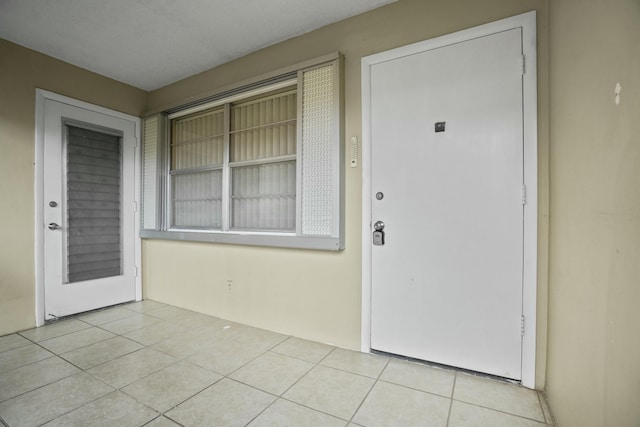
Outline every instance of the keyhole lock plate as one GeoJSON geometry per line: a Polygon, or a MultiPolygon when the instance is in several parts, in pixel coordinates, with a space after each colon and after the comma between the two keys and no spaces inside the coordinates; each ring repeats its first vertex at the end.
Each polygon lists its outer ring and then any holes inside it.
{"type": "Polygon", "coordinates": [[[375,245],[379,246],[384,245],[385,235],[384,231],[383,231],[385,226],[383,222],[381,221],[376,221],[373,226],[374,230],[373,235],[373,245],[375,245]]]}
{"type": "Polygon", "coordinates": [[[382,231],[374,231],[373,234],[373,245],[381,246],[384,245],[384,232],[382,231]]]}

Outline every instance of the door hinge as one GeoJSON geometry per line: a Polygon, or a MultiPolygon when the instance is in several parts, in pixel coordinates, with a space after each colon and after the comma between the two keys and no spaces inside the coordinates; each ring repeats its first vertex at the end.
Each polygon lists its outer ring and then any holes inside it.
{"type": "Polygon", "coordinates": [[[526,71],[525,64],[525,57],[523,54],[521,57],[521,71],[522,75],[525,75],[526,71]]]}
{"type": "Polygon", "coordinates": [[[524,184],[522,184],[521,191],[522,204],[525,205],[527,204],[527,196],[526,185],[524,184]]]}
{"type": "Polygon", "coordinates": [[[134,200],[133,205],[134,212],[137,212],[138,210],[138,204],[136,200],[135,202],[134,200]]]}
{"type": "Polygon", "coordinates": [[[525,317],[523,314],[521,317],[521,336],[524,336],[525,334],[525,317]]]}
{"type": "Polygon", "coordinates": [[[134,277],[137,277],[138,275],[138,270],[137,266],[134,266],[133,269],[134,270],[133,273],[134,277]]]}

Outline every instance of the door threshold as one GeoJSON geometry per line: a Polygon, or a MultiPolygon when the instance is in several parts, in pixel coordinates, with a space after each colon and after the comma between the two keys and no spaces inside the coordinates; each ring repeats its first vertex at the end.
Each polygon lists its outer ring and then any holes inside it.
{"type": "Polygon", "coordinates": [[[450,365],[413,358],[407,356],[395,354],[373,349],[369,351],[373,354],[384,356],[397,360],[401,360],[426,366],[437,368],[453,372],[458,372],[477,377],[489,379],[497,381],[521,386],[523,382],[513,379],[476,371],[466,369],[450,365]]]}
{"type": "Polygon", "coordinates": [[[49,314],[47,315],[53,317],[49,319],[45,319],[44,326],[55,323],[59,321],[65,320],[86,314],[97,312],[104,310],[109,309],[134,302],[135,302],[135,298],[134,300],[127,301],[120,303],[115,304],[86,311],[67,315],[61,316],[57,316],[53,314],[49,314]]]}

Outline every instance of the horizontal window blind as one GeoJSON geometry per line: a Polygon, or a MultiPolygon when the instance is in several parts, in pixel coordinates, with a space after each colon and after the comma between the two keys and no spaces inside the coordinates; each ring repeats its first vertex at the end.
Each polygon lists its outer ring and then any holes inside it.
{"type": "Polygon", "coordinates": [[[67,237],[67,283],[115,276],[122,274],[121,236],[121,137],[67,125],[67,133],[67,237]]]}

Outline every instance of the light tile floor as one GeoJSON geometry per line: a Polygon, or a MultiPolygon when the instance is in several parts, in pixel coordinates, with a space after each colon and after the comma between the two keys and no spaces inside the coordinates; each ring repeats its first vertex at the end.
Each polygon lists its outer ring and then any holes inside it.
{"type": "Polygon", "coordinates": [[[25,426],[214,426],[285,427],[323,426],[378,427],[411,426],[465,427],[478,426],[541,427],[552,424],[550,413],[540,393],[508,383],[388,357],[355,352],[258,329],[147,300],[80,315],[31,330],[0,337],[0,423],[10,427],[25,426]]]}

